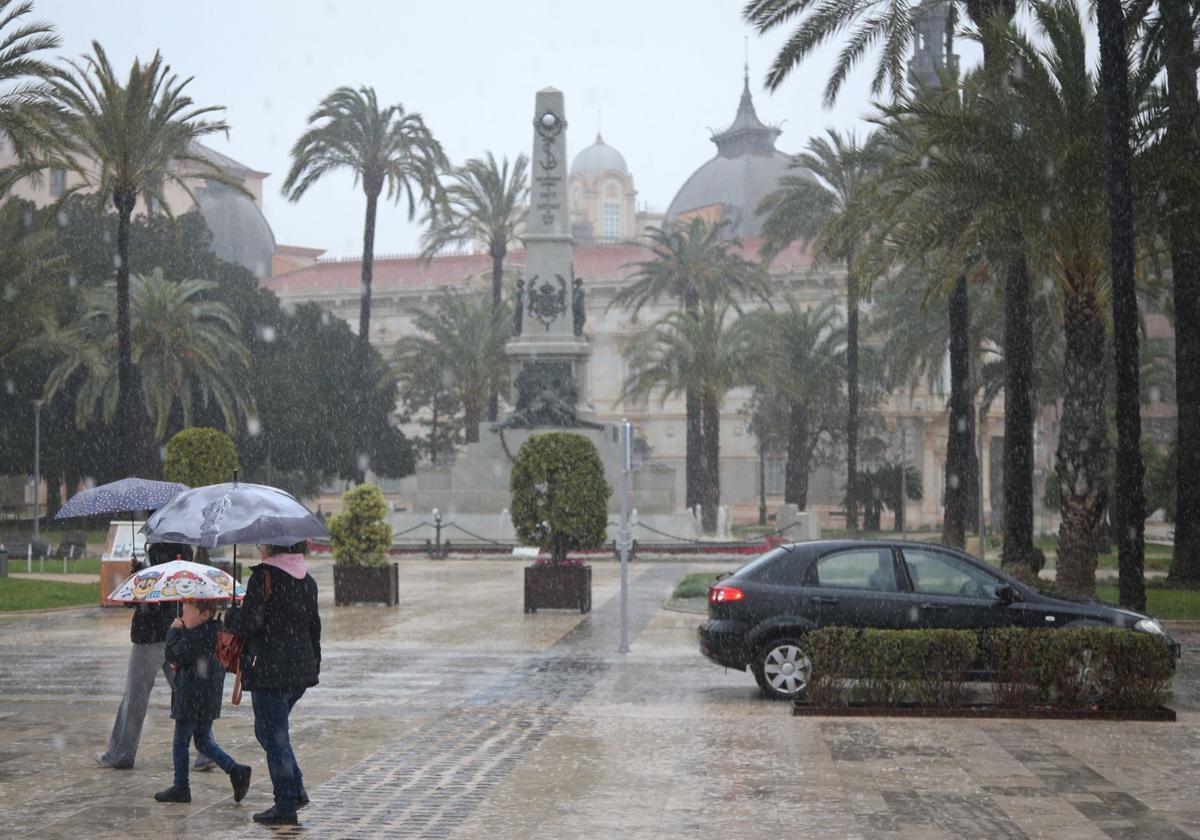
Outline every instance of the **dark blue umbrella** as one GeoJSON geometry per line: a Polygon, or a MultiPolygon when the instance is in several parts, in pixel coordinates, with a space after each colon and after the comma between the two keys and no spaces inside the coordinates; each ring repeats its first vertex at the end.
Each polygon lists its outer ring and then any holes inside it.
{"type": "Polygon", "coordinates": [[[145,510],[156,510],[164,506],[180,493],[188,489],[184,484],[135,478],[126,478],[118,481],[90,488],[75,494],[55,515],[56,519],[124,513],[145,510]]]}

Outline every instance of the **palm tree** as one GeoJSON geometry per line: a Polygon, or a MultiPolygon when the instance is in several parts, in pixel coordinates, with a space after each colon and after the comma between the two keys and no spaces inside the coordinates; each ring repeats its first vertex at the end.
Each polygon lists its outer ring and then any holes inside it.
{"type": "MultiPolygon", "coordinates": [[[[485,159],[473,158],[451,173],[452,183],[446,189],[448,213],[438,213],[431,207],[424,221],[428,228],[423,237],[423,256],[428,259],[447,246],[474,243],[485,243],[492,260],[492,299],[494,312],[500,312],[503,287],[503,265],[510,245],[516,243],[528,213],[528,158],[523,154],[518,154],[510,173],[507,157],[498,165],[490,150],[485,159]]],[[[498,415],[498,392],[493,391],[489,398],[487,420],[494,422],[498,415]]]]}
{"type": "MultiPolygon", "coordinates": [[[[608,306],[629,309],[635,322],[641,308],[664,297],[676,298],[690,317],[697,317],[702,304],[723,301],[738,308],[738,297],[767,299],[769,287],[765,273],[761,267],[743,258],[737,251],[741,245],[740,239],[729,236],[730,221],[725,220],[712,224],[699,216],[662,228],[650,228],[644,236],[654,258],[633,264],[632,282],[618,293],[608,306]]],[[[686,501],[689,509],[702,502],[703,488],[710,483],[705,474],[709,463],[704,435],[705,421],[699,394],[685,389],[686,431],[686,501]]]]}
{"type": "MultiPolygon", "coordinates": [[[[162,441],[174,420],[190,427],[197,405],[214,405],[221,413],[227,431],[235,433],[241,419],[253,413],[253,400],[247,384],[250,356],[239,335],[240,325],[235,315],[223,304],[204,297],[218,287],[216,282],[192,279],[177,282],[164,279],[160,268],[150,275],[131,278],[131,301],[133,358],[139,374],[143,405],[153,419],[155,440],[162,441]]],[[[75,326],[48,334],[48,349],[60,359],[47,381],[46,398],[52,400],[78,383],[75,411],[77,425],[84,429],[93,418],[109,423],[118,411],[120,385],[111,365],[118,340],[115,294],[111,288],[96,290],[90,305],[75,326]]]]}
{"type": "Polygon", "coordinates": [[[846,266],[846,374],[848,407],[846,427],[847,483],[847,527],[853,530],[858,528],[857,497],[853,490],[857,469],[859,410],[859,305],[866,277],[861,277],[856,255],[866,246],[872,218],[858,205],[874,167],[870,162],[870,139],[861,146],[853,134],[844,136],[835,130],[828,130],[825,137],[813,137],[807,145],[807,150],[794,158],[790,166],[797,173],[780,178],[780,186],[760,203],[757,212],[765,217],[763,256],[767,261],[793,241],[806,241],[816,259],[846,266]]]}
{"type": "Polygon", "coordinates": [[[840,382],[844,380],[845,350],[845,332],[841,327],[841,317],[836,307],[827,303],[807,311],[790,299],[784,309],[755,311],[744,317],[744,328],[751,337],[754,365],[749,376],[759,394],[784,402],[787,457],[785,469],[784,501],[806,510],[811,459],[821,433],[827,426],[831,407],[841,401],[840,382]]]}
{"type": "Polygon", "coordinates": [[[693,392],[698,399],[703,420],[704,482],[699,495],[704,531],[716,530],[720,491],[719,457],[720,407],[729,391],[747,381],[746,370],[752,359],[747,331],[736,318],[736,311],[728,301],[703,301],[694,313],[675,311],[664,316],[631,344],[626,353],[630,373],[624,385],[622,399],[645,399],[654,389],[661,389],[660,401],[682,393],[693,392]]]}
{"type": "Polygon", "coordinates": [[[195,202],[192,186],[201,179],[218,182],[244,193],[244,189],[205,155],[197,140],[210,134],[229,131],[226,122],[208,117],[224,109],[219,106],[198,107],[184,91],[192,79],[180,80],[157,52],[147,64],[134,60],[124,84],[117,76],[99,42],[92,41],[93,54],[68,63],[65,71],[49,78],[46,100],[53,113],[37,143],[28,149],[10,177],[31,177],[50,168],[71,171],[78,179],[63,195],[89,191],[100,209],[111,202],[118,215],[116,266],[116,346],[117,364],[116,421],[121,431],[124,449],[135,468],[147,473],[157,469],[158,459],[148,448],[131,336],[130,223],[139,196],[172,212],[164,194],[167,184],[176,184],[195,202]]]}
{"type": "Polygon", "coordinates": [[[6,87],[0,93],[0,135],[11,141],[18,158],[27,158],[38,144],[38,133],[36,115],[49,88],[46,80],[57,73],[56,68],[39,58],[37,54],[60,46],[60,40],[51,24],[36,21],[22,22],[22,18],[32,12],[33,4],[30,0],[0,0],[0,83],[6,87]]]}
{"type": "Polygon", "coordinates": [[[309,128],[296,142],[291,150],[292,164],[281,190],[290,201],[297,202],[315,182],[334,170],[346,169],[353,173],[356,185],[360,182],[366,197],[362,258],[359,329],[359,372],[365,400],[372,387],[369,366],[369,347],[374,244],[378,202],[386,185],[386,198],[398,202],[407,197],[408,219],[414,219],[418,205],[442,209],[447,198],[438,177],[448,164],[442,148],[418,113],[408,112],[399,104],[380,107],[374,87],[363,86],[358,90],[343,86],[330,93],[308,117],[309,128]]]}
{"type": "Polygon", "coordinates": [[[479,441],[479,424],[483,421],[489,394],[495,391],[503,395],[507,388],[508,364],[503,348],[511,333],[511,315],[505,306],[498,313],[483,296],[458,293],[444,288],[431,309],[418,312],[413,323],[420,334],[404,336],[396,345],[395,358],[403,380],[409,370],[435,369],[462,405],[466,441],[470,443],[479,441]]]}

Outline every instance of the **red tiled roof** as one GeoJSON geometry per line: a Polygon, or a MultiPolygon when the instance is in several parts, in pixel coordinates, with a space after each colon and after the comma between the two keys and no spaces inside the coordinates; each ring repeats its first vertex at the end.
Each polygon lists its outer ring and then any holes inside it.
{"type": "MultiPolygon", "coordinates": [[[[469,275],[491,272],[491,258],[485,253],[438,256],[425,263],[416,255],[379,257],[375,259],[372,286],[378,292],[410,288],[445,286],[459,284],[469,275]]],[[[274,276],[264,281],[263,286],[278,293],[332,292],[343,289],[357,291],[361,277],[361,261],[356,259],[322,261],[274,276]]],[[[574,249],[574,267],[577,275],[584,278],[612,279],[631,274],[635,269],[630,265],[650,258],[649,250],[637,245],[618,244],[578,246],[574,249]]],[[[793,244],[774,260],[772,266],[778,270],[809,267],[812,258],[799,244],[793,244]]],[[[506,259],[506,266],[525,266],[525,251],[513,250],[506,259]]],[[[752,258],[757,252],[762,240],[751,239],[744,242],[741,253],[752,258]]]]}

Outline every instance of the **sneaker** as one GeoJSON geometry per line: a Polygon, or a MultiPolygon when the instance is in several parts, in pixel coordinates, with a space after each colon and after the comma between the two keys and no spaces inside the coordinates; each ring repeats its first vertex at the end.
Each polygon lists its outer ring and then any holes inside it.
{"type": "Polygon", "coordinates": [[[116,763],[107,758],[106,753],[95,753],[93,757],[96,763],[101,766],[110,769],[114,769],[123,770],[132,769],[133,765],[132,762],[126,763],[116,763]]]}
{"type": "Polygon", "coordinates": [[[154,797],[156,801],[162,802],[181,803],[188,803],[191,801],[190,788],[181,788],[173,786],[165,790],[155,793],[154,797]]]}
{"type": "Polygon", "coordinates": [[[237,765],[229,774],[233,790],[234,798],[235,802],[240,802],[245,796],[249,788],[251,776],[252,768],[244,765],[237,765]]]}
{"type": "Polygon", "coordinates": [[[264,824],[287,825],[295,825],[299,823],[295,812],[288,813],[279,810],[278,806],[274,806],[264,811],[253,814],[253,821],[264,824]]]}
{"type": "Polygon", "coordinates": [[[191,768],[196,771],[203,772],[211,771],[217,764],[210,758],[202,754],[198,754],[191,768]]]}

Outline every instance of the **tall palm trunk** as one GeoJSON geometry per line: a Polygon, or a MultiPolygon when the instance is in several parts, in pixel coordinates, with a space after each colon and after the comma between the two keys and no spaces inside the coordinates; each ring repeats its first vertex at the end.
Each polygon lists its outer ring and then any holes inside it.
{"type": "Polygon", "coordinates": [[[116,284],[118,353],[118,402],[117,419],[120,429],[121,448],[129,468],[136,474],[146,476],[158,473],[148,456],[147,426],[138,373],[132,358],[129,252],[131,217],[136,201],[136,193],[114,192],[113,200],[118,216],[116,284]]]}
{"type": "Polygon", "coordinates": [[[1140,450],[1140,432],[1138,316],[1134,274],[1134,237],[1132,167],[1130,141],[1130,109],[1124,15],[1120,0],[1097,0],[1097,10],[1101,60],[1101,85],[1105,98],[1107,138],[1107,178],[1116,379],[1116,417],[1117,437],[1115,498],[1111,501],[1117,533],[1120,605],[1140,611],[1145,610],[1144,561],[1144,467],[1140,450]]]}
{"type": "Polygon", "coordinates": [[[702,521],[703,530],[707,533],[714,533],[717,529],[718,509],[720,501],[720,474],[719,459],[720,455],[719,434],[720,423],[719,410],[719,402],[715,395],[705,392],[700,397],[703,434],[703,469],[704,483],[701,489],[702,521]]]}
{"type": "MultiPolygon", "coordinates": [[[[705,468],[704,430],[702,420],[702,409],[700,395],[689,389],[685,394],[686,431],[685,452],[685,490],[686,504],[689,510],[704,503],[703,496],[706,483],[705,468]]],[[[684,310],[694,318],[698,317],[699,297],[694,289],[688,289],[683,296],[684,310]]]]}
{"type": "Polygon", "coordinates": [[[1004,529],[1002,560],[1004,566],[1027,577],[1033,577],[1033,540],[1032,482],[1033,466],[1032,337],[1029,270],[1022,243],[1018,243],[1010,255],[1006,269],[1004,311],[1005,397],[1003,477],[1004,529]]]}
{"type": "Polygon", "coordinates": [[[970,513],[968,502],[971,482],[970,460],[972,451],[971,396],[969,386],[969,361],[970,347],[969,324],[969,296],[965,275],[956,279],[948,304],[950,373],[950,407],[948,425],[947,457],[945,469],[945,505],[942,536],[943,544],[964,548],[966,526],[970,513]]]}
{"type": "MultiPolygon", "coordinates": [[[[497,246],[493,245],[490,251],[492,259],[492,307],[493,317],[498,321],[500,317],[503,286],[503,263],[506,256],[506,246],[502,243],[497,246]]],[[[487,411],[487,418],[489,422],[495,422],[498,418],[499,393],[494,387],[490,392],[487,411]]]]}
{"type": "MultiPolygon", "coordinates": [[[[1200,234],[1195,227],[1194,201],[1187,178],[1172,178],[1166,187],[1169,212],[1168,234],[1172,268],[1176,335],[1177,449],[1175,544],[1169,577],[1173,583],[1192,586],[1200,584],[1200,484],[1195,479],[1200,473],[1200,234]]],[[[1200,103],[1197,98],[1195,53],[1187,0],[1161,0],[1159,5],[1167,40],[1165,47],[1168,86],[1166,140],[1175,161],[1186,172],[1196,166],[1195,139],[1200,123],[1200,103]]]]}
{"type": "Polygon", "coordinates": [[[790,504],[795,504],[801,511],[806,510],[809,479],[809,436],[806,406],[802,403],[792,403],[789,408],[789,428],[787,444],[787,458],[785,470],[784,502],[790,504]]]}
{"type": "Polygon", "coordinates": [[[859,410],[858,378],[859,357],[858,336],[859,304],[858,283],[853,271],[853,256],[847,258],[847,380],[848,402],[847,427],[847,529],[858,530],[858,514],[855,487],[857,476],[857,462],[859,410]]]}
{"type": "MultiPolygon", "coordinates": [[[[358,342],[358,370],[360,399],[366,404],[369,400],[371,388],[369,368],[370,326],[373,268],[373,255],[378,199],[381,188],[373,189],[364,181],[367,199],[364,224],[360,295],[360,308],[358,342]]],[[[356,482],[360,483],[365,480],[365,470],[360,466],[368,443],[363,437],[364,432],[360,429],[355,431],[358,460],[355,469],[356,482]]]]}
{"type": "Polygon", "coordinates": [[[1064,323],[1066,342],[1063,376],[1065,388],[1056,463],[1061,496],[1061,522],[1059,536],[1056,589],[1064,595],[1089,598],[1095,595],[1095,575],[1098,555],[1096,537],[1107,503],[1107,447],[1105,421],[1105,327],[1095,278],[1068,278],[1064,323]]]}

